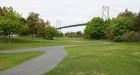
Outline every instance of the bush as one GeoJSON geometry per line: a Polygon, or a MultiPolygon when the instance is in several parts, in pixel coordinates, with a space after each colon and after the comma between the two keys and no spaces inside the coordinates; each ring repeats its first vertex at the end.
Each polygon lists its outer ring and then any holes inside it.
{"type": "Polygon", "coordinates": [[[128,32],[122,35],[121,38],[122,40],[127,41],[139,41],[140,39],[140,30],[139,32],[135,32],[131,31],[133,32],[128,32]]]}
{"type": "Polygon", "coordinates": [[[122,41],[121,36],[115,36],[114,39],[115,42],[122,42],[123,40],[122,41]]]}

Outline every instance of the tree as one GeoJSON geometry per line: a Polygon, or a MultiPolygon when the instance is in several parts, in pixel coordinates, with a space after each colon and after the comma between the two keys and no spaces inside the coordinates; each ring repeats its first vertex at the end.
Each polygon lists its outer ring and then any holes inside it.
{"type": "Polygon", "coordinates": [[[23,36],[32,35],[32,36],[43,37],[49,39],[53,39],[55,37],[62,36],[62,33],[59,33],[55,28],[51,26],[49,21],[45,22],[44,20],[39,18],[39,14],[37,13],[31,12],[27,18],[27,19],[24,18],[19,14],[15,11],[14,11],[12,7],[0,7],[0,35],[4,34],[6,37],[8,34],[10,40],[10,35],[12,34],[16,34],[20,35],[19,34],[23,36]]]}
{"type": "Polygon", "coordinates": [[[39,14],[37,13],[31,12],[28,17],[27,16],[26,22],[29,28],[28,33],[29,31],[29,34],[33,36],[33,35],[37,33],[37,26],[36,26],[39,19],[39,14]]]}
{"type": "Polygon", "coordinates": [[[81,31],[77,31],[77,33],[76,31],[77,37],[82,37],[83,35],[81,31]]]}
{"type": "Polygon", "coordinates": [[[23,25],[20,29],[20,33],[18,34],[22,36],[26,36],[30,33],[28,33],[29,28],[27,24],[25,19],[22,17],[21,20],[21,24],[23,25]]]}
{"type": "Polygon", "coordinates": [[[63,37],[63,33],[62,32],[58,32],[58,37],[63,37]]]}
{"type": "Polygon", "coordinates": [[[45,35],[47,39],[52,40],[53,40],[54,37],[57,37],[58,33],[58,32],[54,27],[48,26],[47,26],[45,30],[45,35]]]}
{"type": "Polygon", "coordinates": [[[120,14],[116,17],[129,17],[134,18],[134,16],[135,14],[127,9],[123,12],[119,13],[120,14]]]}
{"type": "Polygon", "coordinates": [[[21,27],[22,29],[21,20],[21,15],[19,14],[15,11],[14,11],[12,7],[2,7],[4,8],[0,8],[0,25],[1,33],[2,31],[4,35],[7,36],[8,34],[9,38],[9,44],[10,42],[10,36],[11,34],[15,34],[19,32],[20,30],[21,27]]]}
{"type": "Polygon", "coordinates": [[[131,28],[133,23],[133,19],[129,17],[125,17],[121,16],[123,17],[118,17],[113,19],[111,23],[112,29],[112,33],[114,37],[114,40],[119,41],[121,40],[121,37],[124,33],[132,31],[131,30],[131,28]]]}
{"type": "Polygon", "coordinates": [[[55,37],[59,38],[57,37],[63,37],[63,33],[59,31],[58,30],[55,37]]]}
{"type": "Polygon", "coordinates": [[[105,38],[110,39],[114,38],[111,36],[113,36],[111,31],[112,31],[111,25],[110,22],[111,24],[111,19],[107,19],[109,20],[105,20],[106,28],[105,34],[105,38]]]}
{"type": "Polygon", "coordinates": [[[134,23],[132,27],[133,31],[137,31],[135,32],[140,31],[140,12],[135,16],[134,21],[134,23]]]}
{"type": "Polygon", "coordinates": [[[35,28],[37,28],[37,33],[36,33],[38,37],[45,37],[45,31],[46,27],[49,25],[46,21],[45,23],[43,19],[39,19],[35,28]]]}
{"type": "Polygon", "coordinates": [[[92,38],[99,39],[104,37],[106,28],[106,24],[105,24],[103,19],[99,17],[97,17],[93,18],[90,22],[89,20],[88,24],[85,29],[84,32],[87,38],[92,38]]]}

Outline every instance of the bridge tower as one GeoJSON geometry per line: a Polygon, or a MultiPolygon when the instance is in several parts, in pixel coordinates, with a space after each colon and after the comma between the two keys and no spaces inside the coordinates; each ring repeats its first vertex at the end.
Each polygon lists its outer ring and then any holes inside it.
{"type": "Polygon", "coordinates": [[[110,14],[109,11],[109,6],[103,6],[102,9],[102,17],[104,20],[108,20],[110,16],[108,15],[110,14]]]}

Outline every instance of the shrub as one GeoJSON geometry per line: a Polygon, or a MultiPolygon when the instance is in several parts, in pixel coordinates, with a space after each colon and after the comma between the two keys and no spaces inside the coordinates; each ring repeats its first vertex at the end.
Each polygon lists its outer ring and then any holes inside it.
{"type": "Polygon", "coordinates": [[[138,32],[130,31],[132,32],[128,32],[122,35],[121,38],[122,40],[127,41],[139,41],[140,39],[140,31],[138,32]]]}

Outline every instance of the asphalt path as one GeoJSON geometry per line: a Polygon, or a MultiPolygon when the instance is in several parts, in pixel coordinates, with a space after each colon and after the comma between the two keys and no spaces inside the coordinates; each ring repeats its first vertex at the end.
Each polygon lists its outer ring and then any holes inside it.
{"type": "Polygon", "coordinates": [[[67,57],[67,53],[64,49],[64,46],[55,46],[53,47],[41,48],[37,48],[25,50],[18,50],[4,51],[0,51],[0,53],[9,53],[22,52],[26,52],[39,51],[43,51],[44,53],[40,56],[25,62],[18,65],[14,67],[7,70],[2,71],[1,70],[0,75],[42,75],[44,73],[49,71],[55,67],[59,63],[63,60],[66,55],[67,57]]]}

